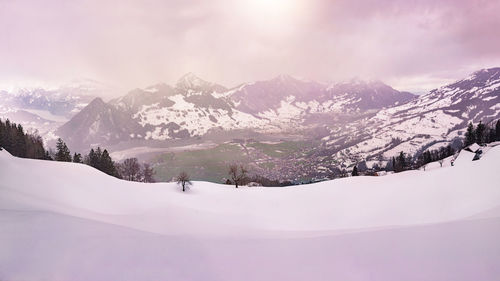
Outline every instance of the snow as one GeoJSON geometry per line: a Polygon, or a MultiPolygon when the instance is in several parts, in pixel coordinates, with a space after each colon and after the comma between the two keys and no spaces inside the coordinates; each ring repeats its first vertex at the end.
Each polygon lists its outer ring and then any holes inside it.
{"type": "Polygon", "coordinates": [[[196,181],[188,193],[182,193],[174,183],[143,184],[122,181],[108,176],[86,165],[16,158],[0,150],[0,279],[5,280],[359,280],[496,280],[500,273],[500,189],[497,185],[500,175],[496,171],[500,161],[500,146],[490,148],[479,161],[456,160],[456,166],[422,171],[411,171],[379,177],[354,177],[289,188],[241,188],[196,181]]]}
{"type": "Polygon", "coordinates": [[[471,152],[477,152],[477,149],[478,151],[481,147],[476,143],[471,144],[469,147],[468,145],[468,150],[469,148],[471,152]]]}
{"type": "Polygon", "coordinates": [[[249,114],[236,110],[229,112],[229,110],[199,107],[194,104],[185,100],[185,95],[178,94],[167,98],[175,103],[169,107],[163,107],[158,103],[150,105],[143,105],[139,111],[132,117],[139,119],[139,124],[144,127],[147,125],[156,126],[153,130],[147,132],[146,139],[164,140],[173,138],[163,126],[170,123],[183,124],[178,130],[187,130],[191,136],[202,135],[206,134],[210,130],[216,128],[223,128],[227,130],[239,129],[251,127],[264,128],[269,128],[268,121],[257,118],[249,114]],[[212,121],[209,116],[215,118],[217,122],[212,121]]]}

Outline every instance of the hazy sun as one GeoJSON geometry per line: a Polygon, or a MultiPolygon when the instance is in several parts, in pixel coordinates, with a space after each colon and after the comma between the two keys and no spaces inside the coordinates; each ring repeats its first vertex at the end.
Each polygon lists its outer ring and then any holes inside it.
{"type": "Polygon", "coordinates": [[[260,29],[265,29],[269,32],[274,32],[288,28],[296,19],[300,17],[300,4],[303,0],[240,0],[239,4],[240,8],[244,14],[245,18],[247,18],[249,24],[257,27],[260,29]]]}
{"type": "Polygon", "coordinates": [[[277,15],[281,14],[283,15],[288,12],[291,12],[292,8],[296,1],[292,0],[249,0],[248,2],[249,6],[258,12],[277,15]]]}

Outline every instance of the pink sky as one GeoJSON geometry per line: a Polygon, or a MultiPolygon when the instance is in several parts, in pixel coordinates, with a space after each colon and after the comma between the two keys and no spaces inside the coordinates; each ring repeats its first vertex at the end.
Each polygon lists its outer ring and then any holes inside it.
{"type": "Polygon", "coordinates": [[[490,0],[363,0],[171,0],[117,1],[0,0],[0,83],[2,87],[13,85],[21,86],[33,83],[59,84],[75,78],[91,78],[125,89],[145,86],[159,82],[171,83],[190,70],[202,77],[231,87],[243,82],[270,78],[283,73],[303,78],[324,81],[335,81],[357,77],[368,79],[379,79],[400,89],[418,91],[427,90],[463,76],[480,68],[500,66],[500,1],[490,0]]]}

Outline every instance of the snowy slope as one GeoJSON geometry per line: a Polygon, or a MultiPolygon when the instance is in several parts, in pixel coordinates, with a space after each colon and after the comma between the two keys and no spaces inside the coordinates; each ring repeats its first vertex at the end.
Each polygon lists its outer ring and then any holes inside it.
{"type": "Polygon", "coordinates": [[[495,172],[500,162],[500,147],[493,147],[478,161],[461,161],[454,166],[426,171],[414,171],[381,177],[358,177],[287,188],[235,188],[197,181],[188,193],[183,193],[172,183],[146,184],[127,182],[112,178],[85,165],[14,158],[4,151],[0,152],[0,272],[1,280],[288,280],[494,280],[500,273],[500,245],[497,241],[500,231],[500,175],[495,172]]]}
{"type": "Polygon", "coordinates": [[[351,159],[351,163],[356,161],[352,159],[376,158],[381,156],[387,159],[403,151],[412,155],[433,146],[433,149],[450,144],[464,138],[465,130],[469,122],[476,124],[480,122],[487,123],[500,118],[500,68],[492,68],[478,71],[463,79],[430,92],[404,104],[380,110],[376,115],[368,119],[356,122],[338,132],[334,132],[324,140],[330,148],[335,151],[337,158],[351,159]],[[349,145],[343,146],[347,137],[353,142],[349,145]]]}

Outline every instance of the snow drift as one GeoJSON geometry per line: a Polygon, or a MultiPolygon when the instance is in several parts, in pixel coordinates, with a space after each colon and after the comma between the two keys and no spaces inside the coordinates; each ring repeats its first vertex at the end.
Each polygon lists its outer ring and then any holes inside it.
{"type": "Polygon", "coordinates": [[[288,188],[239,188],[197,181],[186,194],[173,183],[144,184],[122,181],[108,176],[86,165],[14,158],[5,151],[0,151],[0,280],[495,280],[500,274],[500,176],[500,146],[488,150],[480,161],[457,161],[455,165],[423,171],[412,171],[381,177],[357,177],[288,188]]]}

